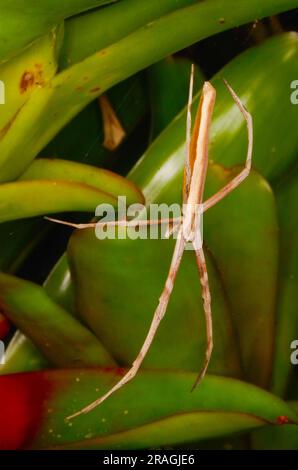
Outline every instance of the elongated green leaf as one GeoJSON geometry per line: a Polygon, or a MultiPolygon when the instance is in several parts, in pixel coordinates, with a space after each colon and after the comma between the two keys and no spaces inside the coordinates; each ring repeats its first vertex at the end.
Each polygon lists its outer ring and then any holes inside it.
{"type": "Polygon", "coordinates": [[[94,212],[98,204],[107,203],[115,205],[117,195],[127,196],[129,203],[137,201],[142,202],[143,197],[139,190],[131,183],[120,176],[108,171],[73,162],[58,160],[39,159],[31,166],[18,182],[0,185],[0,195],[1,199],[0,218],[1,222],[51,213],[69,211],[81,211],[94,212]]]}
{"type": "Polygon", "coordinates": [[[0,300],[1,308],[10,320],[24,332],[53,364],[63,367],[89,366],[115,364],[113,360],[94,336],[65,310],[53,302],[46,294],[42,288],[30,282],[21,280],[10,275],[0,274],[0,300]]]}
{"type": "Polygon", "coordinates": [[[198,0],[167,0],[160,1],[155,0],[122,0],[108,9],[92,11],[82,16],[77,16],[66,21],[65,26],[65,35],[59,63],[60,68],[65,68],[74,63],[78,62],[113,43],[119,40],[143,26],[155,20],[164,15],[183,7],[197,3],[198,0]],[[113,28],[110,27],[112,22],[113,28]]]}
{"type": "Polygon", "coordinates": [[[0,186],[0,196],[1,200],[0,217],[0,222],[53,213],[57,212],[72,211],[82,211],[93,212],[98,204],[103,203],[116,204],[116,198],[109,194],[94,188],[94,187],[81,184],[58,180],[38,180],[36,181],[25,181],[13,183],[7,183],[0,186]]]}
{"type": "Polygon", "coordinates": [[[19,448],[25,445],[35,449],[40,448],[113,448],[141,448],[187,441],[205,437],[217,437],[251,429],[270,423],[274,424],[282,414],[295,423],[297,415],[286,403],[265,391],[236,380],[210,376],[190,395],[189,390],[195,378],[195,374],[177,372],[141,372],[134,381],[91,413],[82,416],[70,422],[65,422],[65,417],[91,401],[110,387],[113,382],[119,378],[119,370],[68,370],[12,375],[0,378],[1,415],[7,424],[4,429],[0,428],[0,447],[19,448]],[[17,403],[19,412],[16,418],[12,419],[13,408],[7,405],[12,402],[17,403]]]}
{"type": "MultiPolygon", "coordinates": [[[[143,196],[136,186],[128,180],[118,175],[107,170],[96,168],[92,166],[70,161],[66,161],[61,159],[36,159],[21,176],[19,181],[27,181],[52,180],[73,183],[79,183],[96,189],[115,198],[119,195],[126,196],[128,204],[139,202],[143,202],[143,196]]],[[[83,197],[83,189],[82,194],[83,197]]]]}
{"type": "Polygon", "coordinates": [[[65,18],[91,8],[109,3],[117,0],[65,0],[62,2],[59,0],[40,0],[37,2],[34,0],[1,0],[0,13],[2,24],[0,36],[0,62],[7,60],[16,54],[23,48],[42,35],[49,31],[55,24],[59,23],[65,18]]]}
{"type": "MultiPolygon", "coordinates": [[[[223,4],[221,0],[208,0],[191,6],[179,9],[139,29],[126,37],[57,75],[52,81],[51,86],[37,90],[33,93],[30,100],[21,110],[10,129],[5,135],[0,144],[1,160],[1,181],[13,180],[26,168],[28,164],[55,135],[68,122],[82,109],[96,97],[112,86],[163,57],[207,36],[246,22],[259,16],[277,12],[293,6],[293,0],[275,0],[273,4],[264,3],[260,5],[259,0],[251,0],[243,2],[232,0],[223,4]],[[226,21],[223,25],[220,17],[225,17],[226,21]],[[205,20],[200,22],[201,17],[205,20]]],[[[276,57],[285,65],[286,59],[294,66],[295,48],[297,48],[297,37],[293,35],[281,42],[287,49],[287,57],[282,57],[274,51],[276,57]],[[289,59],[288,49],[292,43],[293,54],[289,59]]],[[[253,70],[250,66],[248,76],[253,76],[253,70]]],[[[255,52],[253,51],[247,60],[248,64],[255,52]]],[[[269,43],[270,55],[272,52],[272,42],[269,43]]],[[[271,55],[267,62],[271,65],[271,55]]]]}

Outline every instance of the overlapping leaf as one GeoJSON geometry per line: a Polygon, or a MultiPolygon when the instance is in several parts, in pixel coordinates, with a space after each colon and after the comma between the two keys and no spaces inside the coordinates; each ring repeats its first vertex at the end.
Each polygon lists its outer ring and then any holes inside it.
{"type": "Polygon", "coordinates": [[[219,377],[207,377],[198,389],[190,395],[189,390],[196,375],[184,372],[143,372],[130,384],[90,414],[82,416],[73,421],[66,421],[65,417],[89,402],[109,388],[122,372],[118,370],[85,370],[65,370],[13,375],[0,378],[0,393],[1,413],[7,424],[4,430],[0,427],[0,440],[5,448],[25,447],[34,448],[76,448],[117,449],[151,447],[186,442],[204,437],[219,437],[241,431],[247,431],[270,423],[276,424],[279,416],[287,416],[292,423],[296,422],[298,417],[292,408],[276,397],[258,388],[240,381],[219,377]],[[15,409],[5,404],[12,393],[18,406],[18,418],[15,417],[15,409]],[[223,393],[218,396],[219,388],[223,393]],[[143,395],[146,399],[140,400],[143,395]]]}

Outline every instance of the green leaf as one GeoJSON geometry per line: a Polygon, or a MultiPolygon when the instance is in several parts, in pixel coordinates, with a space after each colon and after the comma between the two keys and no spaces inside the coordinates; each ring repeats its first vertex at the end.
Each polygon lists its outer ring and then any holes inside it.
{"type": "Polygon", "coordinates": [[[269,393],[241,381],[213,376],[206,377],[202,384],[192,393],[188,393],[195,378],[195,374],[177,371],[173,372],[144,371],[131,383],[89,414],[81,416],[70,422],[65,421],[65,417],[89,403],[107,390],[122,372],[116,369],[109,370],[64,370],[12,375],[0,378],[0,398],[1,414],[7,424],[4,430],[0,430],[1,447],[18,448],[24,446],[36,449],[44,448],[123,449],[131,449],[160,446],[191,441],[198,439],[223,436],[250,430],[270,423],[275,424],[280,416],[287,416],[292,422],[297,422],[297,415],[286,403],[269,393]],[[12,407],[7,406],[12,395],[18,404],[20,419],[12,419],[12,407]]]}
{"type": "Polygon", "coordinates": [[[79,183],[75,183],[59,180],[38,180],[36,181],[26,181],[2,184],[0,187],[1,206],[0,211],[0,222],[2,222],[40,215],[69,211],[80,211],[93,212],[98,204],[103,203],[116,204],[116,198],[109,194],[89,186],[79,183]]]}
{"type": "Polygon", "coordinates": [[[143,196],[134,185],[124,178],[109,171],[74,162],[50,159],[37,159],[28,169],[17,182],[2,184],[0,188],[1,207],[0,212],[0,222],[53,213],[68,211],[79,211],[94,212],[98,204],[105,203],[116,205],[116,198],[118,194],[126,196],[129,203],[143,201],[143,196]]]}
{"type": "Polygon", "coordinates": [[[65,34],[59,62],[60,68],[65,68],[75,63],[80,61],[113,43],[123,38],[143,26],[171,12],[183,7],[197,3],[197,0],[161,0],[162,2],[154,0],[122,0],[111,7],[101,10],[95,10],[79,16],[68,19],[65,23],[65,34]],[[110,27],[112,22],[113,28],[110,27]]]}
{"type": "Polygon", "coordinates": [[[27,181],[52,180],[73,183],[80,183],[83,185],[89,186],[115,198],[119,195],[127,197],[127,203],[131,204],[144,201],[143,195],[136,186],[127,179],[110,171],[81,163],[58,159],[38,158],[29,166],[19,179],[19,181],[27,181]]]}
{"type": "Polygon", "coordinates": [[[0,12],[2,23],[0,38],[0,63],[11,58],[21,50],[42,35],[48,32],[54,26],[65,18],[94,7],[110,3],[116,0],[63,0],[63,3],[59,0],[40,0],[37,2],[34,0],[1,0],[0,12]]]}
{"type": "Polygon", "coordinates": [[[28,336],[50,362],[58,367],[70,367],[104,365],[116,365],[110,354],[102,346],[93,334],[65,310],[49,298],[42,288],[30,282],[5,274],[0,274],[0,300],[1,308],[7,317],[28,336]]]}

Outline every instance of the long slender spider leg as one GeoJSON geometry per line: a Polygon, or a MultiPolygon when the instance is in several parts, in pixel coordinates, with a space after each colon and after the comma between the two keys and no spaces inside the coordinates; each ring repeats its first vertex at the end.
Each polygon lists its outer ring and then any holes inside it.
{"type": "Polygon", "coordinates": [[[97,221],[99,222],[83,223],[74,223],[54,218],[50,217],[44,217],[46,220],[63,225],[65,225],[76,229],[95,228],[100,226],[104,227],[113,226],[136,227],[140,226],[159,225],[165,223],[170,223],[177,224],[181,222],[181,218],[177,217],[178,218],[161,219],[153,220],[147,219],[149,220],[133,220],[135,219],[129,221],[125,220],[111,221],[103,222],[97,221]]]}
{"type": "Polygon", "coordinates": [[[212,320],[211,299],[208,276],[207,268],[206,263],[204,252],[202,247],[197,248],[193,242],[193,244],[195,251],[197,265],[199,273],[203,301],[204,307],[204,311],[206,326],[206,339],[207,343],[205,353],[205,357],[203,365],[196,379],[191,391],[193,391],[205,375],[211,358],[213,347],[213,331],[212,320]]]}
{"type": "Polygon", "coordinates": [[[152,343],[160,323],[166,312],[167,307],[174,285],[176,277],[181,261],[185,246],[185,242],[181,228],[176,242],[174,251],[168,275],[161,295],[159,301],[159,303],[155,311],[148,333],[139,353],[132,366],[119,382],[101,397],[86,407],[70,416],[66,419],[70,419],[89,412],[99,405],[118,390],[135,377],[152,343]]]}
{"type": "Polygon", "coordinates": [[[191,67],[190,79],[188,100],[187,109],[186,133],[186,148],[185,171],[184,177],[183,194],[183,201],[186,202],[190,186],[191,177],[190,156],[191,131],[192,121],[191,110],[193,97],[194,77],[194,64],[192,64],[191,67]]]}
{"type": "Polygon", "coordinates": [[[251,168],[252,159],[253,143],[253,122],[251,114],[247,110],[237,95],[228,83],[225,80],[225,83],[231,95],[242,114],[243,115],[247,125],[248,139],[248,145],[245,166],[242,171],[227,184],[214,195],[212,196],[203,203],[203,210],[206,211],[217,203],[242,183],[243,180],[249,175],[251,168]]]}

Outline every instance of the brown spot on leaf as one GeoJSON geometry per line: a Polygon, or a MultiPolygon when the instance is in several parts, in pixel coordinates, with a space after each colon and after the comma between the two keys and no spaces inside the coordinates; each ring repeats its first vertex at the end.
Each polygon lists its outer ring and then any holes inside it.
{"type": "Polygon", "coordinates": [[[89,91],[91,92],[89,93],[95,93],[99,91],[100,91],[101,88],[99,87],[95,87],[89,91]]]}
{"type": "Polygon", "coordinates": [[[35,82],[35,77],[33,73],[29,71],[25,71],[22,76],[20,82],[20,90],[22,94],[26,92],[28,89],[28,88],[33,86],[35,82]]]}
{"type": "Polygon", "coordinates": [[[33,70],[26,70],[22,75],[20,81],[20,90],[21,94],[25,93],[28,89],[33,87],[34,86],[44,86],[45,82],[43,76],[43,69],[41,64],[37,63],[36,63],[33,70]]]}

